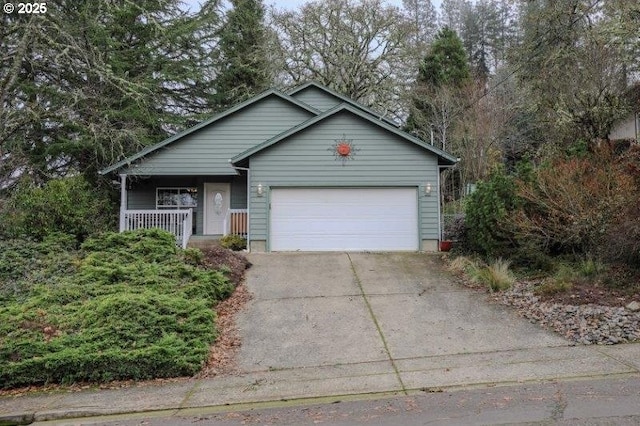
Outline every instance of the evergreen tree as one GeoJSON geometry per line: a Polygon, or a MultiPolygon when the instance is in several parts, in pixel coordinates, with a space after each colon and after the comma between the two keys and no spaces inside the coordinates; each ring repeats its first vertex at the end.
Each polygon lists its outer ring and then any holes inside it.
{"type": "Polygon", "coordinates": [[[267,40],[270,35],[264,25],[264,7],[261,0],[231,0],[232,9],[227,13],[226,20],[219,32],[219,53],[222,66],[215,82],[215,93],[211,99],[213,108],[218,111],[224,110],[268,88],[272,82],[270,66],[267,55],[267,40]]]}
{"type": "Polygon", "coordinates": [[[0,189],[5,190],[13,186],[19,177],[41,184],[52,178],[82,173],[91,181],[98,179],[96,171],[185,126],[190,119],[207,111],[206,95],[210,83],[205,71],[213,66],[206,52],[211,46],[217,24],[215,8],[204,9],[197,16],[181,11],[179,0],[156,0],[95,2],[87,0],[60,0],[47,3],[47,14],[26,16],[2,14],[0,29],[0,184],[0,189]]]}
{"type": "Polygon", "coordinates": [[[470,79],[470,72],[465,51],[461,40],[453,30],[446,27],[439,32],[434,41],[429,52],[421,63],[412,101],[412,107],[407,122],[406,129],[420,137],[433,143],[437,140],[441,148],[445,149],[451,128],[461,105],[461,89],[470,79]]]}
{"type": "Polygon", "coordinates": [[[449,86],[460,87],[470,76],[469,68],[465,51],[461,40],[453,30],[445,26],[438,34],[429,52],[423,61],[419,72],[418,83],[424,85],[436,88],[440,87],[444,85],[449,86]]]}

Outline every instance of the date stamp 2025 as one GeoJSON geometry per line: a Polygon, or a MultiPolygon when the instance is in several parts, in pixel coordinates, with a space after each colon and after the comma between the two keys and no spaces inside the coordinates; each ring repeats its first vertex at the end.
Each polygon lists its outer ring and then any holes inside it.
{"type": "Polygon", "coordinates": [[[20,14],[43,14],[47,12],[47,2],[41,2],[27,3],[23,2],[15,3],[8,2],[3,4],[3,9],[4,13],[9,14],[15,13],[20,14]]]}

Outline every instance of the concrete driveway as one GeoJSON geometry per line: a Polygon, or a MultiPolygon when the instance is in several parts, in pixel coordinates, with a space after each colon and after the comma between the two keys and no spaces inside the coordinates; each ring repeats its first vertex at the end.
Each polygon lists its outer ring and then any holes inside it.
{"type": "Polygon", "coordinates": [[[574,347],[570,342],[519,317],[512,309],[489,302],[487,295],[458,285],[443,268],[439,256],[416,253],[269,253],[249,255],[253,266],[248,272],[247,285],[255,297],[237,320],[243,341],[238,360],[239,371],[257,377],[255,389],[258,398],[262,385],[273,390],[280,381],[291,387],[291,395],[283,390],[277,394],[284,398],[302,393],[308,396],[347,393],[379,392],[490,384],[626,373],[630,371],[624,364],[611,363],[607,355],[587,347],[574,347]]]}
{"type": "MultiPolygon", "coordinates": [[[[576,346],[519,318],[511,309],[488,302],[486,294],[461,287],[442,271],[438,256],[415,253],[374,254],[360,253],[335,253],[313,254],[294,253],[290,254],[250,254],[254,266],[248,271],[247,285],[255,297],[237,318],[243,343],[238,358],[238,373],[203,379],[191,379],[154,383],[122,389],[89,389],[77,392],[52,392],[0,397],[0,420],[21,418],[40,420],[154,410],[184,416],[201,413],[202,406],[213,410],[235,404],[264,402],[268,405],[330,402],[404,394],[525,383],[582,379],[639,378],[640,374],[640,343],[610,346],[576,346]]],[[[488,408],[503,408],[510,397],[487,388],[485,403],[488,408]]],[[[557,404],[553,406],[553,416],[568,409],[559,384],[557,404]]],[[[625,400],[616,394],[616,407],[633,406],[635,399],[625,400]]],[[[586,398],[572,409],[589,412],[591,400],[586,398]]],[[[310,423],[315,420],[312,410],[307,412],[310,423]]],[[[505,422],[513,418],[503,410],[505,422]]],[[[407,411],[417,408],[407,403],[407,411]]],[[[612,398],[608,393],[600,398],[612,398]]]]}

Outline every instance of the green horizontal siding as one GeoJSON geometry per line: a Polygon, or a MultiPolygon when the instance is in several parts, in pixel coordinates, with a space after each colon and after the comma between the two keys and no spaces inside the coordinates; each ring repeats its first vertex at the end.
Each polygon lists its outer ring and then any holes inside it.
{"type": "Polygon", "coordinates": [[[292,97],[323,112],[328,110],[343,102],[342,101],[329,93],[312,86],[311,86],[293,94],[292,97]]]}
{"type": "Polygon", "coordinates": [[[256,196],[256,186],[261,183],[265,188],[272,187],[418,187],[420,239],[438,239],[437,157],[424,149],[345,110],[256,154],[250,160],[252,189],[251,220],[252,240],[266,240],[268,236],[268,194],[262,197],[256,196]],[[351,141],[354,149],[353,160],[342,161],[333,155],[332,145],[343,138],[351,141]],[[429,182],[432,187],[432,195],[424,195],[424,186],[429,182]]]}
{"type": "Polygon", "coordinates": [[[312,117],[312,113],[301,108],[276,96],[272,95],[180,139],[140,160],[122,172],[127,174],[148,175],[234,175],[235,171],[230,167],[228,160],[242,152],[312,117]]]}

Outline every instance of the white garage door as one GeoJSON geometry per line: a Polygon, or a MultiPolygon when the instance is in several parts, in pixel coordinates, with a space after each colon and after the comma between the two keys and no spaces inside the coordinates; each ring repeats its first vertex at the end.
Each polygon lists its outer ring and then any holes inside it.
{"type": "Polygon", "coordinates": [[[418,250],[417,196],[415,188],[318,189],[314,188],[286,189],[282,188],[271,191],[270,234],[270,248],[274,251],[290,251],[294,250],[311,251],[372,250],[382,251],[395,250],[418,250]]]}

